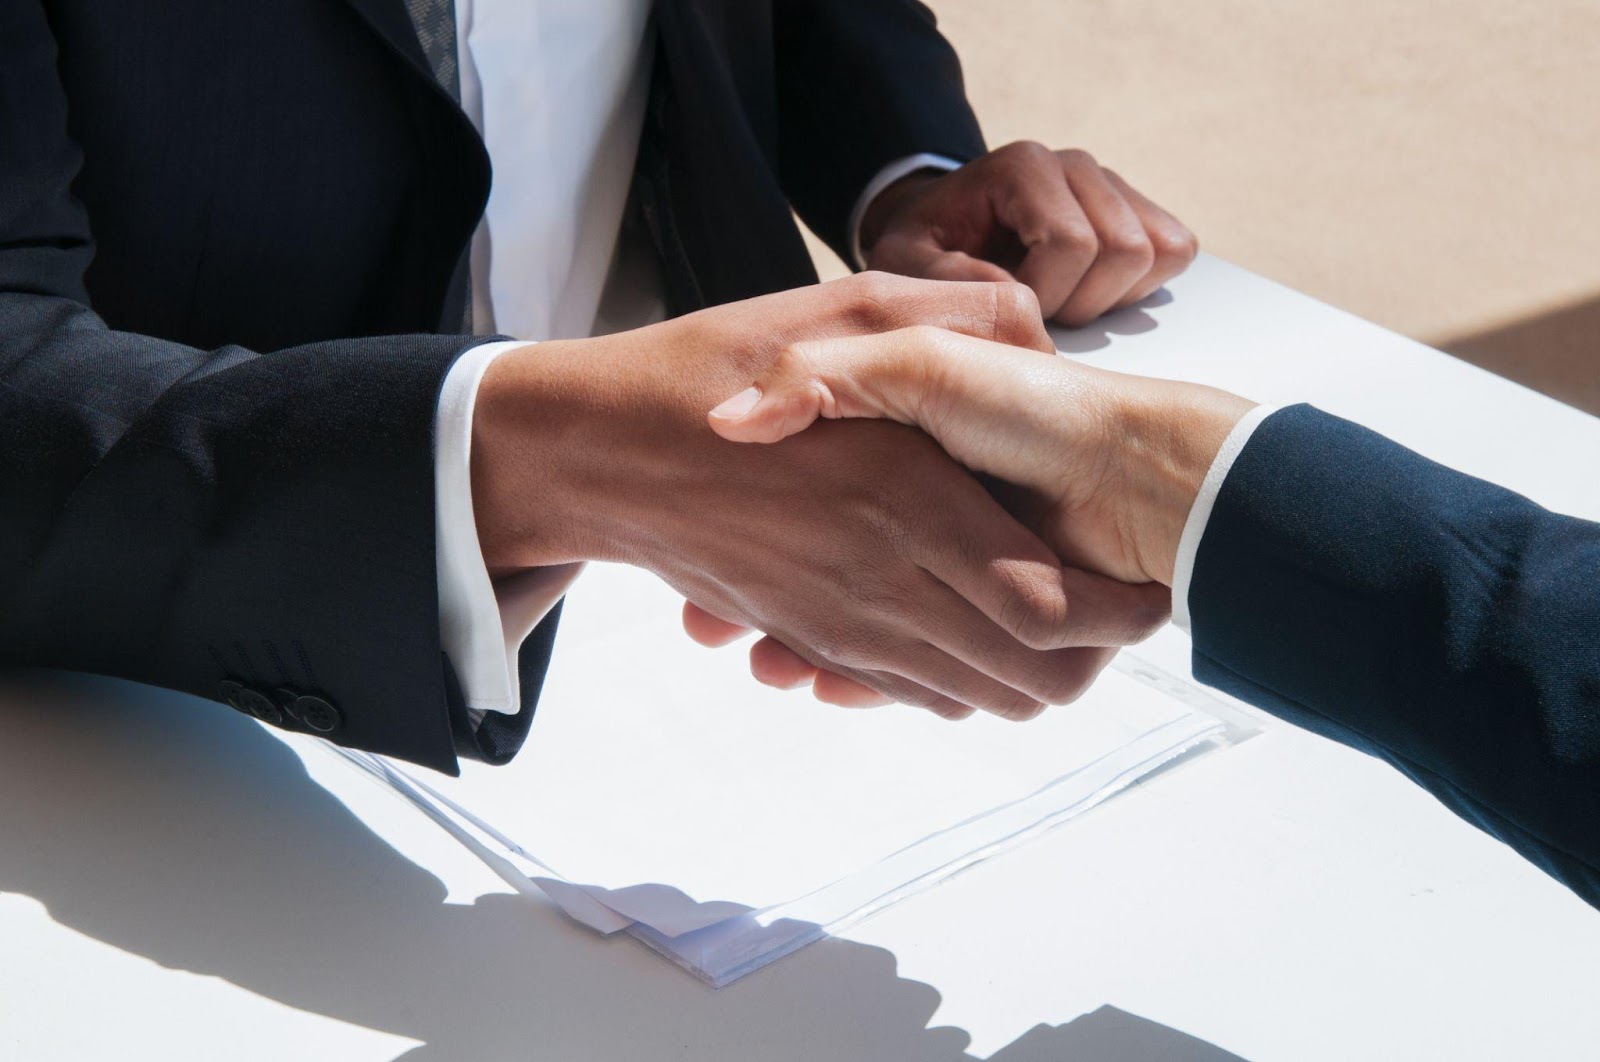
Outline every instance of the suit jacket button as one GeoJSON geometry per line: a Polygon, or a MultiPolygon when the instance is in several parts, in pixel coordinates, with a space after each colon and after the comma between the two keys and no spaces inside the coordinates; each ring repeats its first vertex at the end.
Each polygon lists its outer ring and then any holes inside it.
{"type": "Polygon", "coordinates": [[[342,723],[341,713],[329,702],[319,696],[303,695],[294,700],[294,712],[306,728],[317,733],[328,734],[338,729],[342,723]]]}
{"type": "Polygon", "coordinates": [[[224,680],[218,684],[217,695],[219,700],[238,710],[243,710],[239,700],[239,694],[244,688],[242,683],[232,680],[224,680]]]}
{"type": "Polygon", "coordinates": [[[236,704],[240,710],[264,722],[274,725],[281,725],[283,720],[283,712],[269,697],[254,689],[242,687],[236,697],[236,704]]]}

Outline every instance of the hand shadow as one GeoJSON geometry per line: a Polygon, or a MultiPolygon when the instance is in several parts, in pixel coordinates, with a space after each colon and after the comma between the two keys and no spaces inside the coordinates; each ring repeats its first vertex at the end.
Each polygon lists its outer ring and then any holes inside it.
{"type": "Polygon", "coordinates": [[[1112,344],[1112,336],[1131,336],[1155,330],[1159,322],[1146,311],[1170,304],[1174,298],[1166,288],[1161,288],[1141,301],[1123,309],[1104,315],[1088,325],[1075,329],[1053,324],[1047,328],[1059,352],[1067,354],[1085,354],[1103,349],[1112,344]]]}
{"type": "MultiPolygon", "coordinates": [[[[251,720],[206,702],[120,682],[50,673],[0,675],[0,889],[34,897],[58,923],[163,966],[211,975],[295,1008],[420,1041],[408,1061],[547,1057],[636,1060],[658,1057],[667,1045],[684,1057],[750,1058],[755,1043],[763,1060],[867,1059],[970,1060],[964,1031],[927,1026],[941,999],[931,986],[895,977],[896,958],[882,949],[829,938],[721,992],[711,991],[624,937],[602,938],[572,923],[550,904],[522,895],[488,895],[470,905],[446,904],[443,883],[390,847],[308,776],[298,756],[251,720]]],[[[1148,1057],[1213,1062],[1234,1057],[1158,1024],[1105,1008],[1063,1026],[1037,1028],[996,1056],[1004,1062],[1148,1057]]]]}

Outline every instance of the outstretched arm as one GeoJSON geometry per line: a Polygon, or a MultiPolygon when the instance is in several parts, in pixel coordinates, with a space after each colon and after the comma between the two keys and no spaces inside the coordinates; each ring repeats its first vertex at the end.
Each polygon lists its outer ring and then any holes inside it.
{"type": "Polygon", "coordinates": [[[1204,387],[1124,376],[997,344],[923,330],[882,337],[871,350],[814,344],[799,351],[711,413],[712,427],[727,438],[766,442],[799,432],[819,417],[881,416],[917,424],[962,462],[1025,488],[1048,540],[1066,558],[1120,578],[1184,586],[1198,678],[1308,728],[1387,760],[1459,812],[1600,906],[1600,525],[1548,512],[1516,494],[1431,462],[1380,436],[1304,405],[1250,416],[1251,402],[1204,387]],[[1192,575],[1178,558],[1184,541],[1193,546],[1192,575]]]}

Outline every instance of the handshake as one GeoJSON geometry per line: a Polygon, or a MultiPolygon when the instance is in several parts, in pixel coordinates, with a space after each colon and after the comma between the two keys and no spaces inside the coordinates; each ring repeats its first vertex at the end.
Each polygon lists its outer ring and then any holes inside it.
{"type": "Polygon", "coordinates": [[[705,645],[723,645],[753,628],[765,634],[751,648],[751,670],[760,681],[785,688],[810,684],[819,700],[854,707],[900,700],[957,719],[981,710],[1020,720],[1079,696],[1120,646],[1137,642],[1166,621],[1179,539],[1201,483],[1228,434],[1253,403],[1211,388],[1111,373],[1056,357],[1033,290],[1018,284],[932,281],[868,272],[844,280],[722,306],[615,336],[537,344],[497,359],[480,387],[473,431],[473,494],[480,539],[492,576],[591,558],[650,568],[685,596],[685,629],[705,645]]]}

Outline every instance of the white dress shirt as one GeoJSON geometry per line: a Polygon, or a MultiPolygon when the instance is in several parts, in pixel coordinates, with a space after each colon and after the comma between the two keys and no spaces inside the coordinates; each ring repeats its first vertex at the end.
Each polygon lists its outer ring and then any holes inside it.
{"type": "MultiPolygon", "coordinates": [[[[485,141],[495,179],[471,252],[473,331],[537,340],[591,335],[624,216],[645,110],[652,56],[649,0],[455,0],[461,105],[485,141]]],[[[461,357],[443,382],[436,423],[436,529],[442,642],[472,712],[521,710],[516,651],[578,573],[577,565],[539,569],[492,584],[480,549],[471,498],[470,457],[473,406],[482,377],[494,359],[522,342],[482,344],[461,357]]]]}
{"type": "MultiPolygon", "coordinates": [[[[619,242],[646,106],[652,56],[651,0],[455,0],[461,105],[484,139],[495,178],[471,254],[474,332],[513,335],[518,341],[478,345],[458,359],[443,383],[436,419],[436,536],[442,648],[453,664],[470,713],[521,711],[517,656],[521,644],[577,577],[581,564],[542,568],[492,582],[479,545],[471,494],[470,463],[473,409],[479,384],[494,358],[531,340],[584,337],[624,325],[639,326],[662,316],[658,265],[618,268],[619,242]]],[[[879,172],[858,197],[848,225],[855,266],[863,267],[856,234],[870,201],[897,179],[919,169],[955,169],[959,162],[923,153],[896,161],[879,172]]],[[[1178,583],[1186,594],[1195,549],[1211,505],[1197,503],[1180,551],[1178,583]]],[[[1175,618],[1187,625],[1187,609],[1174,585],[1175,618]]],[[[1212,500],[1221,484],[1206,478],[1212,500]]]]}
{"type": "MultiPolygon", "coordinates": [[[[470,458],[473,408],[479,384],[494,358],[531,340],[583,337],[661,318],[662,302],[658,264],[639,269],[640,255],[618,245],[644,117],[653,52],[650,0],[455,0],[461,105],[484,139],[495,176],[482,223],[472,243],[473,331],[516,336],[519,342],[483,344],[464,353],[444,380],[436,420],[436,536],[442,642],[472,712],[521,710],[516,655],[523,641],[570,585],[582,566],[569,564],[491,581],[479,545],[471,497],[470,458]]],[[[851,238],[870,200],[895,179],[920,167],[954,168],[958,163],[934,156],[918,156],[886,166],[860,195],[852,216],[851,238]]]]}

